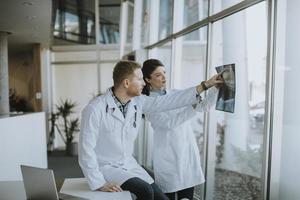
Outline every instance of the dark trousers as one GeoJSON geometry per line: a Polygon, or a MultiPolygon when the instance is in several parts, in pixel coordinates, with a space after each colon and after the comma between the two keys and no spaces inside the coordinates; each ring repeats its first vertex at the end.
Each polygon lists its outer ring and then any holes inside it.
{"type": "Polygon", "coordinates": [[[151,184],[148,183],[139,178],[135,177],[128,180],[121,185],[121,188],[124,190],[130,191],[132,193],[137,197],[137,200],[168,200],[168,199],[165,195],[158,187],[155,183],[151,184]]]}
{"type": "Polygon", "coordinates": [[[188,200],[193,200],[194,188],[195,187],[190,187],[192,188],[189,188],[182,190],[172,193],[166,193],[167,197],[171,200],[175,200],[175,195],[177,192],[178,200],[185,198],[190,199],[188,200]]]}

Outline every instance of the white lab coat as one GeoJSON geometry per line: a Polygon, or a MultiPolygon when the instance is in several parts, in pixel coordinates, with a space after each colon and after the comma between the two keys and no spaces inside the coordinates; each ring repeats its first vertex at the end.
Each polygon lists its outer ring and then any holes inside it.
{"type": "Polygon", "coordinates": [[[148,174],[136,161],[132,156],[134,145],[141,119],[142,113],[149,113],[159,111],[164,111],[190,105],[197,102],[197,93],[195,87],[184,90],[180,91],[170,95],[166,95],[159,97],[148,97],[143,95],[133,98],[129,104],[128,110],[125,118],[115,103],[111,94],[109,91],[102,95],[92,100],[85,108],[82,113],[81,130],[79,141],[79,163],[92,191],[101,187],[107,182],[113,182],[121,185],[130,178],[137,177],[142,179],[152,185],[153,180],[148,174]]]}
{"type": "MultiPolygon", "coordinates": [[[[196,116],[196,111],[201,112],[208,111],[212,104],[216,104],[216,96],[218,90],[214,87],[209,90],[206,98],[201,103],[197,104],[196,110],[191,106],[174,110],[146,115],[154,131],[153,154],[153,161],[155,180],[156,183],[164,193],[170,193],[192,187],[202,183],[205,181],[202,170],[199,152],[190,120],[191,119],[196,116]]],[[[155,96],[160,95],[157,93],[152,93],[151,91],[150,96],[155,96]]],[[[172,90],[166,94],[174,92],[172,90]]]]}

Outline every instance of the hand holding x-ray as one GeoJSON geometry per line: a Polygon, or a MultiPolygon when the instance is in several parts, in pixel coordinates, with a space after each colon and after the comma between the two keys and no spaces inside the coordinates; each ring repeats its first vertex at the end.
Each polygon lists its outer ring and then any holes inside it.
{"type": "Polygon", "coordinates": [[[235,64],[227,64],[229,65],[224,65],[216,67],[217,72],[221,75],[224,81],[224,83],[220,88],[216,105],[216,109],[219,110],[232,113],[234,112],[235,100],[235,64]]]}

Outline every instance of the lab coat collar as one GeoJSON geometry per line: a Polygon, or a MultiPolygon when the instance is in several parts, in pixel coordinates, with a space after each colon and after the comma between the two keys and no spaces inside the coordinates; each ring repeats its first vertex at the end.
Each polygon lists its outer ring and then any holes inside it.
{"type": "Polygon", "coordinates": [[[106,112],[109,113],[113,116],[117,118],[118,119],[123,122],[125,121],[124,117],[122,113],[119,109],[117,105],[115,104],[114,100],[110,91],[109,90],[105,93],[106,99],[106,112]]]}
{"type": "MultiPolygon", "coordinates": [[[[122,113],[118,107],[115,103],[115,102],[112,96],[110,89],[105,93],[106,98],[107,112],[111,113],[112,115],[118,119],[123,122],[125,121],[124,117],[122,113]]],[[[128,109],[126,114],[127,121],[128,120],[131,118],[127,116],[131,116],[133,114],[137,111],[137,107],[135,99],[134,98],[129,102],[128,109]]]]}
{"type": "Polygon", "coordinates": [[[160,91],[156,90],[153,90],[152,92],[151,90],[149,96],[151,96],[155,97],[164,95],[170,93],[166,90],[158,90],[160,91]]]}

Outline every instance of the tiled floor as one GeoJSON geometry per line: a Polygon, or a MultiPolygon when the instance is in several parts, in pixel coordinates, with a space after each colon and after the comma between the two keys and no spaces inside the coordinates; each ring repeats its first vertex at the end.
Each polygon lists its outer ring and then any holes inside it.
{"type": "Polygon", "coordinates": [[[65,151],[54,151],[50,153],[52,154],[48,154],[48,167],[49,169],[53,169],[54,173],[56,179],[67,178],[76,178],[83,177],[83,174],[79,166],[78,161],[78,157],[76,156],[67,156],[65,155],[65,151]]]}
{"type": "Polygon", "coordinates": [[[261,184],[260,179],[255,177],[242,174],[235,172],[222,169],[217,169],[216,171],[215,184],[216,182],[215,189],[214,200],[260,200],[262,199],[261,194],[261,184]]]}

